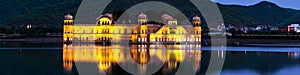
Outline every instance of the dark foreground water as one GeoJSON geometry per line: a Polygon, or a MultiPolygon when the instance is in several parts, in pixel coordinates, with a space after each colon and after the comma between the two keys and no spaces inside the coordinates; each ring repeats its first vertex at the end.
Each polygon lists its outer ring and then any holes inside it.
{"type": "MultiPolygon", "coordinates": [[[[130,75],[132,74],[122,68],[126,63],[132,63],[131,60],[135,63],[138,63],[138,66],[129,66],[132,67],[136,67],[140,74],[148,73],[151,66],[145,65],[146,63],[154,64],[150,61],[156,61],[153,63],[163,63],[162,67],[158,69],[159,70],[153,74],[156,75],[174,75],[178,70],[181,63],[185,61],[191,62],[192,60],[191,66],[192,64],[191,70],[195,70],[198,75],[205,74],[207,70],[209,64],[211,53],[212,52],[209,47],[202,47],[195,45],[136,45],[122,46],[116,45],[112,46],[86,45],[65,45],[61,46],[51,46],[49,47],[45,46],[32,48],[27,46],[18,48],[12,47],[0,47],[0,75],[78,75],[80,72],[78,68],[82,66],[75,63],[88,63],[95,64],[92,68],[88,68],[88,70],[93,71],[99,71],[99,73],[105,73],[109,75],[130,75]]],[[[218,53],[217,56],[225,60],[221,73],[221,75],[296,75],[300,74],[300,63],[299,52],[295,51],[299,48],[285,48],[263,47],[228,47],[228,51],[218,50],[212,50],[218,53]],[[268,50],[266,51],[258,51],[260,50],[268,50]]]]}

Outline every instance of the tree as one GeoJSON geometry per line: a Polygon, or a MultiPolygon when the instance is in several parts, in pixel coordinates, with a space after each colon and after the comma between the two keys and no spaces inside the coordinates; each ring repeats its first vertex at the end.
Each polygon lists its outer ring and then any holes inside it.
{"type": "Polygon", "coordinates": [[[0,27],[0,33],[4,33],[5,32],[5,28],[4,27],[0,27]]]}
{"type": "Polygon", "coordinates": [[[235,34],[237,32],[236,29],[232,28],[226,31],[229,32],[233,34],[235,34]]]}
{"type": "Polygon", "coordinates": [[[300,33],[299,32],[296,33],[297,37],[300,35],[300,33]]]}
{"type": "Polygon", "coordinates": [[[289,31],[289,33],[287,34],[295,36],[297,33],[296,31],[289,31]]]}
{"type": "Polygon", "coordinates": [[[279,35],[284,33],[280,30],[274,30],[269,33],[273,35],[279,35]]]}
{"type": "Polygon", "coordinates": [[[243,34],[243,31],[239,29],[240,30],[237,30],[236,34],[240,34],[239,35],[243,34]]]}

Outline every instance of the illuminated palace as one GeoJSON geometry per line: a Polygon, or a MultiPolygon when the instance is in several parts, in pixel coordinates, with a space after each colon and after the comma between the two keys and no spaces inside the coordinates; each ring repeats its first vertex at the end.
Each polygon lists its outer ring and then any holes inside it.
{"type": "MultiPolygon", "coordinates": [[[[75,40],[77,40],[81,42],[113,42],[128,41],[131,43],[152,43],[156,42],[171,43],[190,42],[194,42],[198,43],[201,42],[201,21],[200,17],[197,16],[193,17],[192,25],[178,25],[178,21],[175,19],[167,19],[166,24],[154,22],[152,21],[148,21],[147,17],[145,14],[141,13],[142,14],[138,15],[138,19],[137,24],[114,24],[113,15],[111,14],[104,14],[99,16],[96,20],[96,24],[78,24],[74,25],[74,23],[73,16],[69,14],[65,16],[64,23],[64,34],[63,36],[64,42],[68,42],[70,43],[75,40]]],[[[163,14],[166,15],[168,14],[163,14]]]]}

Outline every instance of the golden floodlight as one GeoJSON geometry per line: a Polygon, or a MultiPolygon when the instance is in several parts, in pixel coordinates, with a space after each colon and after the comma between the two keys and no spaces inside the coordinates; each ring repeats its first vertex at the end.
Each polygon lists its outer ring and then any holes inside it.
{"type": "Polygon", "coordinates": [[[74,23],[73,16],[69,14],[65,16],[64,25],[64,30],[63,39],[65,43],[72,43],[73,40],[77,40],[83,42],[92,42],[101,43],[101,44],[105,43],[110,44],[108,43],[114,42],[119,43],[117,42],[129,40],[131,44],[132,43],[154,43],[158,42],[167,43],[193,42],[201,42],[201,21],[200,17],[197,16],[193,17],[192,25],[178,25],[178,21],[176,19],[170,18],[166,18],[167,22],[167,24],[158,23],[156,22],[148,21],[147,16],[143,13],[141,13],[138,17],[138,21],[139,23],[135,26],[123,24],[114,24],[114,20],[113,19],[112,14],[107,14],[101,15],[96,19],[97,23],[95,24],[78,24],[74,25],[74,23]]]}

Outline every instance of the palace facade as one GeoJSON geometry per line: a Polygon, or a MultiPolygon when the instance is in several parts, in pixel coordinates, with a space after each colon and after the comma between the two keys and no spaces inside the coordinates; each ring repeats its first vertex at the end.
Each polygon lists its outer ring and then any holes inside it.
{"type": "Polygon", "coordinates": [[[148,21],[147,17],[148,16],[142,13],[138,15],[138,19],[137,24],[115,24],[113,20],[113,15],[111,14],[106,14],[100,15],[96,21],[95,20],[96,24],[78,24],[74,25],[74,21],[73,16],[69,14],[64,17],[64,30],[63,41],[66,42],[72,43],[72,41],[89,42],[115,42],[128,41],[131,43],[153,43],[157,42],[170,43],[191,42],[195,42],[200,43],[201,41],[201,21],[200,17],[197,16],[193,17],[193,20],[191,25],[178,25],[178,21],[175,19],[168,19],[166,23],[166,24],[156,22],[152,21],[148,21]]]}

